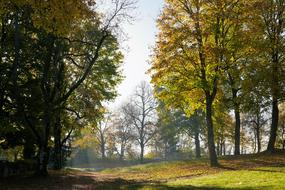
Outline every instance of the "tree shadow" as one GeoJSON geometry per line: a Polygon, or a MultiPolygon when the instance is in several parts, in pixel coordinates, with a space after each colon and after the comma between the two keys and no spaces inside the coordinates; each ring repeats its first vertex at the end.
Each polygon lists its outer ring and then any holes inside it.
{"type": "MultiPolygon", "coordinates": [[[[121,189],[128,190],[140,190],[143,188],[145,188],[153,190],[253,190],[257,188],[248,187],[232,188],[221,187],[215,186],[206,186],[200,187],[188,185],[184,185],[178,186],[175,187],[163,184],[142,184],[140,185],[136,185],[121,187],[121,189]]],[[[268,190],[273,188],[269,186],[263,187],[258,187],[258,189],[261,189],[268,190]]]]}
{"type": "Polygon", "coordinates": [[[282,170],[278,169],[277,165],[275,168],[274,166],[274,169],[267,168],[269,169],[265,168],[261,168],[253,169],[248,169],[248,171],[264,172],[275,173],[285,173],[285,170],[282,170]]]}
{"type": "MultiPolygon", "coordinates": [[[[160,182],[138,181],[131,180],[127,180],[120,178],[105,178],[101,176],[90,173],[84,173],[76,174],[72,173],[70,174],[53,174],[46,178],[34,177],[35,176],[23,177],[16,177],[5,179],[0,179],[0,189],[11,190],[21,189],[22,190],[86,190],[84,189],[93,190],[139,190],[145,188],[151,190],[251,190],[256,189],[251,187],[235,188],[226,188],[214,186],[209,186],[199,187],[188,185],[182,185],[173,187],[166,184],[160,182]]],[[[271,187],[259,187],[259,189],[271,189],[271,187]]]]}

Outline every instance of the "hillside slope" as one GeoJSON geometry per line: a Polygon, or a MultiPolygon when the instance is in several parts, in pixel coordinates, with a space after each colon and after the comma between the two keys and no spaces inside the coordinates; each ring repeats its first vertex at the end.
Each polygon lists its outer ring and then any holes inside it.
{"type": "Polygon", "coordinates": [[[99,172],[92,172],[73,170],[67,170],[59,172],[54,171],[50,171],[50,176],[47,178],[38,178],[34,176],[29,176],[15,177],[3,180],[0,180],[0,190],[13,189],[37,189],[41,190],[48,189],[57,189],[61,190],[70,189],[83,189],[114,190],[118,189],[133,190],[165,190],[190,189],[207,190],[211,189],[216,190],[230,190],[234,189],[241,190],[249,190],[254,189],[263,190],[285,190],[285,152],[272,155],[263,154],[255,155],[245,155],[236,157],[232,156],[219,159],[222,166],[215,168],[208,167],[207,160],[185,161],[178,161],[157,163],[141,165],[131,167],[110,169],[99,172]]]}
{"type": "Polygon", "coordinates": [[[230,156],[220,159],[220,167],[214,168],[208,167],[207,160],[191,161],[168,162],[142,165],[132,167],[112,169],[103,171],[102,173],[118,176],[125,180],[129,180],[139,182],[141,181],[141,184],[130,186],[125,186],[124,189],[268,189],[285,190],[285,153],[279,153],[272,155],[265,154],[253,155],[230,156]],[[149,185],[145,185],[147,181],[149,185]]]}

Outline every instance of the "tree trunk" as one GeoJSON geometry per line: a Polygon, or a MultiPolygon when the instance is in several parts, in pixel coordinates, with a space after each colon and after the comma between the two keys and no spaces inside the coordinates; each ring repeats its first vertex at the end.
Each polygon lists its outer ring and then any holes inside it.
{"type": "Polygon", "coordinates": [[[32,160],[34,157],[36,152],[35,147],[35,139],[32,132],[29,128],[26,128],[24,131],[24,138],[25,140],[23,150],[23,156],[24,160],[32,160]]]}
{"type": "Polygon", "coordinates": [[[101,143],[101,156],[102,160],[105,160],[106,159],[105,150],[105,142],[101,143]]]}
{"type": "Polygon", "coordinates": [[[61,125],[60,116],[58,113],[57,117],[56,122],[54,126],[54,168],[55,170],[59,170],[62,169],[63,165],[62,151],[61,136],[61,125]]]}
{"type": "Polygon", "coordinates": [[[282,131],[282,149],[285,149],[285,141],[284,137],[285,133],[285,125],[284,127],[285,123],[284,121],[282,131]]]}
{"type": "Polygon", "coordinates": [[[164,142],[164,159],[167,160],[168,153],[168,149],[167,151],[168,147],[166,142],[164,142]]]}
{"type": "Polygon", "coordinates": [[[220,143],[220,154],[222,157],[223,153],[223,139],[220,143]]]}
{"type": "Polygon", "coordinates": [[[144,144],[141,143],[140,147],[141,145],[140,159],[140,161],[141,165],[144,161],[144,144]]]}
{"type": "Polygon", "coordinates": [[[199,131],[199,127],[197,127],[197,129],[195,131],[195,151],[196,155],[195,153],[197,159],[201,158],[201,154],[200,143],[199,135],[200,135],[199,131]]]}
{"type": "Polygon", "coordinates": [[[120,157],[119,160],[122,161],[123,161],[124,157],[125,148],[125,144],[124,146],[122,142],[120,153],[120,157]]]}
{"type": "Polygon", "coordinates": [[[256,128],[254,131],[254,137],[253,148],[255,154],[257,151],[257,141],[256,128]]]}
{"type": "Polygon", "coordinates": [[[220,145],[219,140],[216,141],[218,141],[216,145],[216,152],[219,157],[220,155],[220,145]]]}
{"type": "Polygon", "coordinates": [[[210,95],[207,95],[206,100],[206,119],[207,127],[208,143],[209,155],[210,161],[210,165],[213,167],[218,166],[218,162],[216,153],[215,149],[214,134],[213,124],[212,115],[212,102],[211,97],[208,96],[210,95]]]}
{"type": "Polygon", "coordinates": [[[257,126],[256,131],[257,146],[257,151],[259,154],[261,150],[261,146],[260,131],[260,126],[257,126]]]}
{"type": "Polygon", "coordinates": [[[49,150],[47,146],[48,145],[44,145],[39,148],[38,157],[39,155],[38,162],[38,168],[36,174],[36,175],[44,177],[48,175],[48,171],[47,167],[48,167],[49,154],[49,150]]]}
{"type": "Polygon", "coordinates": [[[44,113],[43,127],[44,126],[42,138],[41,142],[39,146],[39,150],[38,159],[39,160],[38,164],[38,168],[37,175],[42,176],[44,177],[48,175],[48,171],[49,155],[50,151],[49,150],[48,143],[50,135],[51,116],[51,108],[49,102],[46,101],[45,104],[46,102],[44,113]]]}
{"type": "Polygon", "coordinates": [[[34,143],[32,139],[31,138],[31,137],[27,138],[25,140],[23,152],[23,156],[24,160],[29,160],[33,159],[33,157],[35,154],[35,147],[33,143],[34,143]]]}
{"type": "Polygon", "coordinates": [[[272,53],[272,74],[271,72],[272,80],[271,88],[272,96],[272,120],[271,124],[270,135],[267,150],[268,152],[273,153],[275,149],[275,144],[277,135],[278,125],[279,115],[278,100],[279,92],[280,88],[278,84],[279,82],[279,71],[278,67],[280,66],[279,55],[279,54],[278,50],[274,49],[272,53]]]}
{"type": "Polygon", "coordinates": [[[223,154],[225,157],[226,153],[226,144],[224,140],[223,145],[223,154]]]}
{"type": "Polygon", "coordinates": [[[234,103],[236,104],[235,107],[234,114],[235,112],[235,148],[234,155],[240,155],[240,115],[239,106],[238,104],[234,103]]]}
{"type": "Polygon", "coordinates": [[[277,98],[273,97],[272,106],[272,120],[270,132],[270,136],[267,149],[268,152],[273,153],[275,149],[275,144],[277,135],[278,125],[279,113],[278,102],[277,98]]]}

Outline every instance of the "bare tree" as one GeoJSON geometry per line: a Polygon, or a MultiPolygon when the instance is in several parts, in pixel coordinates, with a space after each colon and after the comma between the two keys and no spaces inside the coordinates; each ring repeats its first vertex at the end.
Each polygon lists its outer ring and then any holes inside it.
{"type": "Polygon", "coordinates": [[[113,130],[116,146],[116,150],[119,156],[119,158],[122,162],[123,158],[124,160],[126,149],[129,147],[130,143],[134,138],[133,130],[132,121],[130,117],[127,113],[123,111],[125,106],[124,103],[120,109],[120,113],[116,114],[113,120],[113,130]]]}
{"type": "Polygon", "coordinates": [[[107,113],[102,120],[99,121],[97,125],[93,128],[93,131],[95,135],[96,139],[98,142],[100,148],[101,158],[102,160],[106,159],[107,142],[110,135],[109,135],[111,127],[110,122],[111,117],[110,113],[107,113]]]}
{"type": "Polygon", "coordinates": [[[142,164],[144,157],[145,147],[148,143],[154,136],[156,132],[155,122],[156,118],[156,114],[155,112],[156,106],[156,102],[153,96],[152,90],[149,84],[148,84],[144,81],[143,80],[136,88],[135,92],[131,98],[131,102],[126,105],[123,109],[123,112],[129,115],[132,121],[132,123],[134,127],[134,131],[135,139],[138,143],[140,147],[140,161],[142,164]]]}

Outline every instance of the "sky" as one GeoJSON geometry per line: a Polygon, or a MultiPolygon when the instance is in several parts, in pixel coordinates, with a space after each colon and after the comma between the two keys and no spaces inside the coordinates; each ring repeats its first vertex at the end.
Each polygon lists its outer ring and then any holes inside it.
{"type": "Polygon", "coordinates": [[[155,36],[157,32],[156,24],[156,20],[160,13],[162,9],[163,5],[163,0],[138,0],[136,18],[132,24],[126,24],[123,29],[127,35],[128,39],[124,42],[123,47],[127,47],[124,53],[125,57],[124,64],[122,67],[125,78],[123,82],[118,86],[118,91],[119,95],[114,102],[110,102],[109,106],[112,110],[119,106],[122,102],[126,101],[133,92],[136,86],[143,80],[150,81],[150,77],[146,73],[149,68],[150,68],[149,61],[151,53],[151,47],[153,47],[155,43],[155,36]]]}

